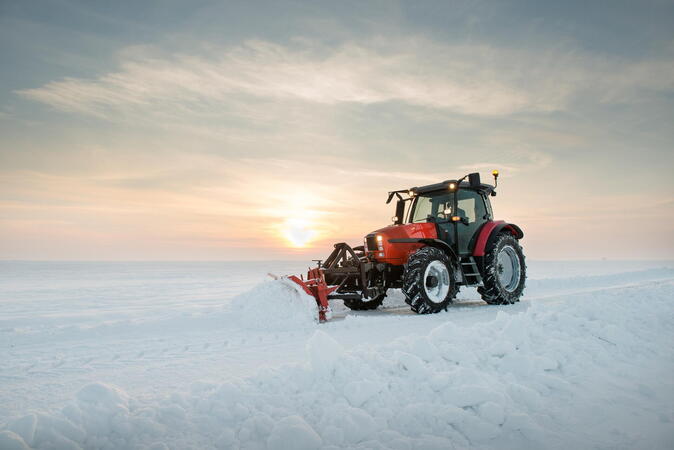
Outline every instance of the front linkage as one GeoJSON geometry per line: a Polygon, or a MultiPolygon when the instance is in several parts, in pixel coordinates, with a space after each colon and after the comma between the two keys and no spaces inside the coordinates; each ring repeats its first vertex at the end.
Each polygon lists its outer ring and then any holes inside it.
{"type": "Polygon", "coordinates": [[[328,320],[331,311],[327,301],[336,299],[347,300],[360,300],[364,297],[368,298],[374,294],[375,289],[368,289],[368,273],[372,268],[373,264],[366,258],[362,247],[353,248],[345,243],[336,243],[332,252],[325,261],[317,260],[317,267],[308,269],[306,280],[293,275],[286,278],[297,284],[308,294],[316,298],[319,314],[319,321],[324,322],[328,320]]]}

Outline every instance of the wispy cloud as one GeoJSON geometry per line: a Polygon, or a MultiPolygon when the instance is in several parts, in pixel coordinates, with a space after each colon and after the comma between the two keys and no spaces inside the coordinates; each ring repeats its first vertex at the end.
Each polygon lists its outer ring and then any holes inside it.
{"type": "Polygon", "coordinates": [[[594,59],[576,51],[558,50],[544,54],[480,45],[443,45],[423,39],[380,40],[329,47],[301,41],[290,47],[262,41],[252,41],[199,56],[179,54],[170,56],[159,56],[148,49],[125,52],[119,70],[93,79],[68,78],[51,82],[39,88],[21,90],[18,94],[62,110],[104,116],[130,112],[166,114],[203,114],[256,116],[265,107],[258,102],[297,101],[323,105],[399,102],[411,105],[481,116],[507,115],[511,113],[562,110],[575,96],[589,92],[598,101],[615,102],[633,99],[643,89],[660,91],[674,89],[674,61],[625,62],[594,59]]]}
{"type": "MultiPolygon", "coordinates": [[[[486,171],[490,172],[494,169],[512,173],[526,171],[531,172],[542,169],[550,165],[553,159],[551,156],[539,151],[531,150],[525,151],[521,150],[508,151],[498,159],[492,159],[472,162],[469,164],[461,165],[457,168],[464,171],[486,171]]],[[[486,158],[496,158],[490,155],[486,158]]]]}

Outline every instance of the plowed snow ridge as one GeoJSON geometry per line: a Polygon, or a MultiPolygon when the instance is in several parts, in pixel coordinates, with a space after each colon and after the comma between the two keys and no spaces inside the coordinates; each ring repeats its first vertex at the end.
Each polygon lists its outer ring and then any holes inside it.
{"type": "Polygon", "coordinates": [[[277,280],[262,283],[250,290],[233,298],[229,306],[229,311],[232,317],[236,320],[238,325],[248,329],[260,331],[285,330],[299,328],[315,327],[317,323],[318,311],[315,299],[307,294],[297,287],[293,286],[293,282],[288,280],[277,280]]]}

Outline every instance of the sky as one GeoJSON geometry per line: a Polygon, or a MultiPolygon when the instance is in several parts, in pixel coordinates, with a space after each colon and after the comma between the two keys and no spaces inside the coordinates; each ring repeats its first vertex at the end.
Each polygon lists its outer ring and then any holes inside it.
{"type": "Polygon", "coordinates": [[[335,242],[361,243],[364,235],[391,223],[394,205],[385,205],[387,192],[456,178],[477,170],[488,180],[492,169],[500,170],[498,196],[491,198],[496,218],[518,224],[526,232],[522,243],[528,257],[536,259],[674,259],[674,2],[406,1],[255,1],[2,1],[0,8],[0,259],[15,260],[282,260],[326,257],[335,242]]]}

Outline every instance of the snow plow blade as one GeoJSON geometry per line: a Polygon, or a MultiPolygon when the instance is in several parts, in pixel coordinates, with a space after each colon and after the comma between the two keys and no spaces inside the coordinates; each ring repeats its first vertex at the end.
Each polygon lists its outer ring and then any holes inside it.
{"type": "Polygon", "coordinates": [[[331,287],[328,286],[325,281],[322,272],[318,267],[313,269],[309,269],[306,281],[294,275],[283,277],[299,285],[304,292],[315,298],[318,309],[318,317],[320,323],[325,322],[330,319],[331,311],[328,302],[328,295],[337,289],[337,286],[331,287]]]}
{"type": "Polygon", "coordinates": [[[351,248],[347,243],[339,243],[334,245],[334,250],[324,263],[317,259],[318,267],[308,269],[306,280],[294,275],[280,277],[282,280],[286,279],[291,281],[309,295],[315,298],[318,308],[319,322],[324,322],[330,319],[331,311],[329,305],[329,299],[362,299],[362,286],[366,286],[366,270],[372,264],[363,262],[362,248],[351,248]],[[346,292],[339,293],[344,289],[350,289],[346,292]]]}

